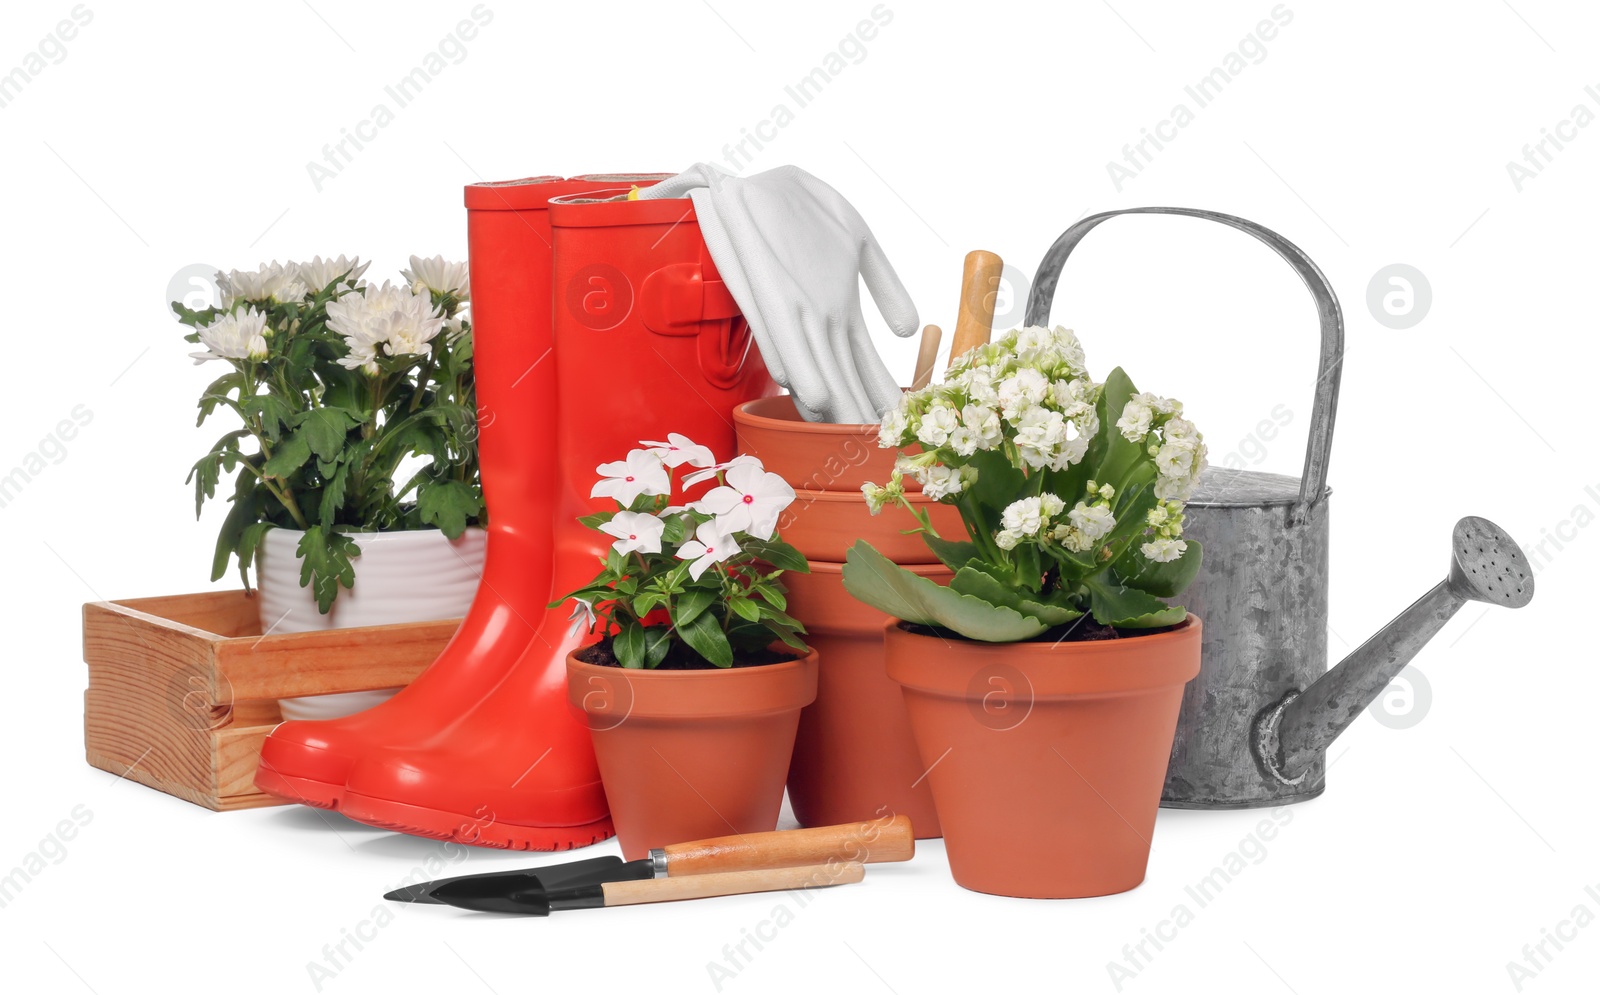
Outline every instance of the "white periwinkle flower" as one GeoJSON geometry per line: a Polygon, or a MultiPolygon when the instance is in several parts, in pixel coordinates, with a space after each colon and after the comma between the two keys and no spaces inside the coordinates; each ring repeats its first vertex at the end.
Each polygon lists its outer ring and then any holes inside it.
{"type": "Polygon", "coordinates": [[[641,440],[641,445],[649,447],[651,452],[660,457],[668,467],[675,468],[687,463],[696,468],[710,468],[717,462],[709,447],[697,444],[684,435],[677,433],[669,433],[666,442],[641,440]]]}
{"type": "Polygon", "coordinates": [[[612,546],[618,553],[627,554],[632,552],[661,553],[661,544],[665,523],[654,515],[629,511],[620,511],[609,521],[600,526],[600,530],[618,539],[612,546]]]}
{"type": "Polygon", "coordinates": [[[712,489],[689,507],[702,513],[714,515],[718,528],[727,534],[742,532],[761,539],[770,539],[775,531],[780,514],[795,500],[796,492],[780,475],[766,471],[758,459],[731,467],[724,475],[725,484],[712,489]]]}
{"type": "Polygon", "coordinates": [[[605,463],[597,467],[597,472],[604,478],[596,483],[591,491],[590,497],[611,497],[623,506],[629,505],[641,495],[660,496],[670,492],[670,480],[666,468],[659,457],[647,450],[635,449],[630,452],[625,460],[605,463]]]}
{"type": "Polygon", "coordinates": [[[429,291],[442,294],[451,294],[459,300],[469,300],[469,272],[467,263],[446,261],[440,254],[427,259],[412,254],[410,258],[410,267],[402,269],[402,274],[416,292],[422,293],[429,291]]]}
{"type": "Polygon", "coordinates": [[[715,519],[698,525],[695,539],[686,542],[676,551],[677,558],[691,561],[690,574],[696,581],[711,565],[724,561],[740,552],[741,548],[731,534],[720,529],[715,519]]]}
{"type": "Polygon", "coordinates": [[[199,341],[208,351],[191,353],[197,365],[213,359],[236,360],[262,360],[268,355],[268,344],[266,340],[266,316],[251,306],[244,310],[221,315],[205,327],[198,329],[199,341]]]}

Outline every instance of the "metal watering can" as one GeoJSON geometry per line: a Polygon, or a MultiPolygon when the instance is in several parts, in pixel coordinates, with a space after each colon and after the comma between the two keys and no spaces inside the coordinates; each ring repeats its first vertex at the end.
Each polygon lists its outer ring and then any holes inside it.
{"type": "Polygon", "coordinates": [[[1216,212],[1150,206],[1087,216],[1063,233],[1048,250],[1036,274],[1026,309],[1027,325],[1047,325],[1055,288],[1068,255],[1094,227],[1123,213],[1181,215],[1214,221],[1244,231],[1270,247],[1296,270],[1316,301],[1321,327],[1321,349],[1303,477],[1210,467],[1187,504],[1185,535],[1203,543],[1204,557],[1199,575],[1180,600],[1204,621],[1201,672],[1186,688],[1161,804],[1168,807],[1205,809],[1273,806],[1315,797],[1324,790],[1325,751],[1465,603],[1474,600],[1518,609],[1532,600],[1533,572],[1518,545],[1492,522],[1469,516],[1455,526],[1449,576],[1333,668],[1326,671],[1329,543],[1327,471],[1343,353],[1343,318],[1334,290],[1313,261],[1288,240],[1250,221],[1216,212]]]}

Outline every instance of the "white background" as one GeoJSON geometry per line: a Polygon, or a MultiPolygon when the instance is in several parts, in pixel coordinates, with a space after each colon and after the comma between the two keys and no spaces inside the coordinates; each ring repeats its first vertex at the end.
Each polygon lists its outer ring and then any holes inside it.
{"type": "MultiPolygon", "coordinates": [[[[1133,992],[1517,991],[1506,966],[1583,905],[1600,914],[1600,861],[1595,847],[1593,574],[1600,492],[1592,416],[1597,127],[1586,127],[1519,191],[1505,168],[1600,86],[1594,7],[1551,0],[1470,0],[1457,4],[1288,1],[1292,23],[1120,191],[1106,166],[1159,122],[1271,12],[1274,0],[940,4],[886,0],[893,18],[745,169],[797,163],[839,188],[870,221],[928,320],[953,327],[962,254],[989,247],[1030,275],[1049,241],[1086,210],[1173,203],[1238,213],[1284,233],[1319,261],[1344,300],[1349,342],[1333,463],[1332,650],[1342,655],[1445,574],[1449,528],[1464,513],[1490,516],[1537,552],[1539,595],[1522,613],[1468,607],[1416,661],[1432,700],[1384,726],[1367,714],[1336,744],[1327,795],[1279,815],[1290,819],[1254,862],[1121,989],[1133,992]],[[1367,309],[1368,280],[1397,261],[1426,274],[1433,305],[1411,329],[1387,329],[1367,309]]],[[[264,259],[357,252],[388,277],[414,252],[465,258],[463,183],[541,173],[682,169],[751,130],[872,11],[873,0],[534,5],[488,0],[494,20],[337,176],[316,189],[306,169],[469,15],[474,2],[112,5],[89,0],[94,19],[1,112],[0,266],[9,306],[0,474],[22,463],[78,404],[94,418],[0,514],[6,632],[0,875],[29,858],[78,805],[93,819],[0,914],[0,958],[10,991],[313,991],[307,965],[373,915],[381,892],[441,847],[292,807],[215,815],[84,765],[78,606],[86,600],[203,590],[221,503],[196,524],[184,474],[214,433],[193,430],[193,401],[213,372],[191,366],[164,291],[184,266],[249,267],[264,259]]],[[[980,896],[953,885],[936,841],[911,864],[872,868],[866,884],[819,895],[723,991],[1117,991],[1107,968],[1248,837],[1266,813],[1162,812],[1145,885],[1114,898],[1051,904],[980,896]]],[[[1313,310],[1292,272],[1245,235],[1183,219],[1134,218],[1098,230],[1069,265],[1053,317],[1078,329],[1097,375],[1125,364],[1143,387],[1183,398],[1219,461],[1242,448],[1258,468],[1298,474],[1317,344],[1313,310]],[[1289,430],[1260,446],[1242,441],[1280,403],[1294,415],[1289,430]]],[[[705,966],[772,912],[770,896],[515,922],[403,907],[323,991],[715,991],[705,966]]],[[[1600,924],[1581,928],[1522,991],[1590,991],[1600,970],[1600,924]]],[[[20,64],[74,5],[57,0],[7,5],[0,72],[20,64]]],[[[473,851],[460,867],[525,866],[543,858],[473,851]]],[[[883,351],[909,377],[914,345],[886,340],[883,351]]]]}

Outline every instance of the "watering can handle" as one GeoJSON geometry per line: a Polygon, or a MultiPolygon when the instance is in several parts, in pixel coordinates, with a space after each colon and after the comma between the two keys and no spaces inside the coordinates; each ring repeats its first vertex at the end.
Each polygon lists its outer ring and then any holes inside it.
{"type": "Polygon", "coordinates": [[[1325,489],[1342,363],[1344,330],[1342,312],[1334,290],[1319,268],[1302,250],[1278,234],[1246,219],[1211,211],[1176,207],[1143,207],[1104,212],[1083,218],[1064,231],[1047,251],[1035,275],[1026,310],[1026,325],[1039,326],[1047,324],[1055,290],[1068,255],[1091,230],[1112,217],[1127,214],[1156,214],[1188,216],[1213,221],[1244,231],[1270,247],[1294,268],[1309,289],[1317,307],[1321,331],[1321,346],[1312,417],[1299,497],[1290,520],[1300,521],[1311,506],[1322,499],[1325,489]]]}

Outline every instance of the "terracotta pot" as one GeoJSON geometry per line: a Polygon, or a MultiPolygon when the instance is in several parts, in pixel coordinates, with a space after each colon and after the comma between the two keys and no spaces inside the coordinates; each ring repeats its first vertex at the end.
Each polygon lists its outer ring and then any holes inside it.
{"type": "MultiPolygon", "coordinates": [[[[889,678],[884,668],[884,635],[887,616],[850,596],[841,582],[841,564],[811,562],[812,574],[785,574],[790,612],[807,625],[807,641],[820,655],[816,701],[802,712],[787,785],[794,814],[803,826],[822,826],[869,821],[885,815],[907,815],[918,839],[938,838],[940,828],[929,783],[912,734],[899,685],[889,678]]],[[[946,584],[953,574],[941,564],[910,567],[916,573],[946,584]]]]}
{"type": "Polygon", "coordinates": [[[965,888],[999,895],[1039,898],[1091,897],[1127,891],[1142,882],[1184,685],[1199,673],[1202,623],[1191,614],[1185,623],[1167,632],[1105,641],[994,644],[915,633],[893,622],[886,629],[887,674],[903,686],[906,706],[939,813],[952,875],[965,888]]]}
{"type": "Polygon", "coordinates": [[[643,859],[650,849],[710,837],[770,831],[776,827],[801,709],[817,696],[817,652],[778,664],[724,670],[660,671],[593,666],[568,655],[568,700],[586,713],[606,795],[625,859],[643,859]]]}
{"type": "MultiPolygon", "coordinates": [[[[760,458],[768,471],[777,473],[799,490],[858,492],[864,482],[885,483],[891,472],[898,451],[878,448],[878,424],[806,423],[798,414],[791,395],[783,395],[749,401],[735,408],[733,414],[740,451],[760,458]]],[[[915,489],[915,482],[908,482],[908,488],[915,489]]]]}
{"type": "MultiPolygon", "coordinates": [[[[880,553],[899,564],[935,564],[938,559],[919,534],[903,535],[904,530],[915,528],[918,524],[909,513],[899,507],[887,508],[876,516],[872,515],[860,491],[814,491],[796,487],[797,499],[782,513],[778,525],[780,535],[812,560],[827,562],[843,562],[848,550],[858,539],[867,538],[880,553]]],[[[937,502],[917,493],[906,495],[912,503],[927,510],[935,528],[943,537],[964,539],[967,534],[955,506],[937,502]]]]}

